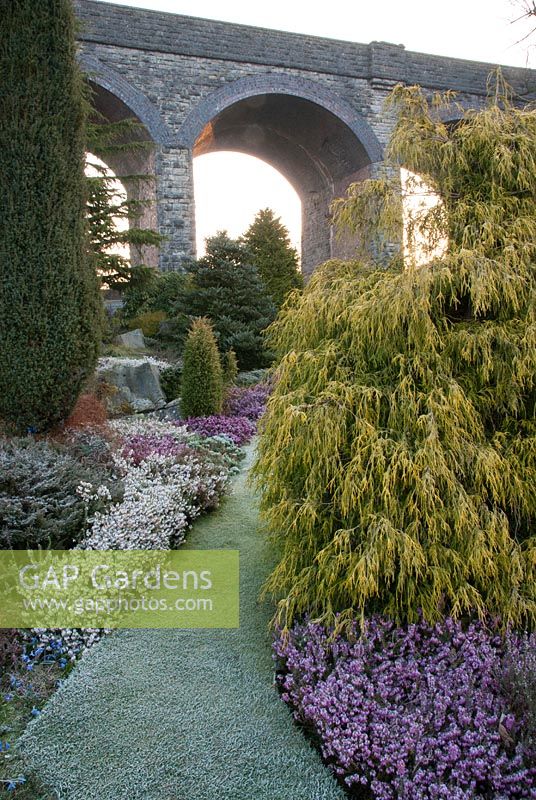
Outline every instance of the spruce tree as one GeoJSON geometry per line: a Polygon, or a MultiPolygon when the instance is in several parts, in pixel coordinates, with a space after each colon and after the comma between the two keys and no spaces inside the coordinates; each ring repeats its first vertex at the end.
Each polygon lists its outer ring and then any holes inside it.
{"type": "Polygon", "coordinates": [[[189,265],[188,270],[190,281],[175,306],[176,315],[207,316],[211,320],[221,353],[233,348],[236,355],[240,369],[251,369],[268,366],[271,356],[264,345],[263,332],[275,318],[276,310],[255,267],[251,264],[247,250],[240,241],[231,239],[225,232],[220,232],[215,236],[207,239],[205,256],[189,265]]]}
{"type": "Polygon", "coordinates": [[[71,0],[19,0],[3,4],[0,19],[0,102],[3,114],[0,129],[0,171],[2,188],[0,206],[0,419],[17,430],[45,430],[67,417],[87,376],[93,371],[97,355],[101,306],[95,267],[87,255],[84,172],[86,115],[83,81],[76,62],[75,23],[71,0]]]}
{"type": "Polygon", "coordinates": [[[250,254],[252,263],[257,269],[276,307],[280,308],[289,292],[293,289],[303,287],[303,279],[299,269],[297,252],[291,245],[287,229],[271,209],[267,208],[258,212],[252,224],[244,235],[243,240],[250,254]]]}
{"type": "MultiPolygon", "coordinates": [[[[500,90],[485,109],[466,113],[461,124],[444,124],[440,107],[452,97],[436,97],[431,104],[418,87],[398,87],[393,96],[400,113],[389,150],[393,167],[400,163],[427,181],[441,196],[443,203],[420,222],[423,234],[447,239],[446,252],[425,265],[404,266],[399,252],[386,270],[372,256],[353,262],[328,262],[315,275],[302,296],[282,312],[270,335],[279,353],[278,379],[265,419],[256,474],[263,493],[263,509],[283,554],[266,587],[280,599],[279,621],[283,624],[304,613],[337,624],[376,610],[401,621],[438,620],[444,615],[498,615],[505,625],[536,624],[536,408],[536,111],[513,108],[500,90]]],[[[393,216],[376,211],[400,206],[400,184],[379,179],[355,186],[336,209],[337,217],[362,228],[393,216]]],[[[391,242],[393,231],[387,227],[382,233],[391,242]]]]}
{"type": "Polygon", "coordinates": [[[183,354],[183,366],[181,384],[181,412],[184,417],[210,416],[221,412],[223,396],[223,377],[220,357],[213,331],[209,320],[205,318],[199,318],[194,320],[187,337],[183,354]]]}
{"type": "MultiPolygon", "coordinates": [[[[91,174],[86,176],[87,184],[87,205],[90,253],[94,256],[97,271],[102,283],[112,289],[142,291],[148,288],[156,270],[141,264],[132,267],[131,260],[124,252],[124,247],[137,248],[160,245],[163,238],[157,231],[139,226],[139,219],[146,201],[126,199],[118,195],[116,179],[107,168],[93,159],[87,158],[87,163],[91,168],[91,174]],[[119,229],[117,222],[120,218],[128,220],[128,227],[119,229]]],[[[113,122],[104,121],[93,109],[92,113],[99,121],[88,124],[88,150],[104,161],[107,155],[129,154],[140,150],[145,151],[151,147],[151,142],[136,137],[142,136],[143,126],[135,120],[129,119],[113,122]]],[[[119,179],[132,186],[144,181],[154,181],[154,175],[119,175],[119,179]]]]}

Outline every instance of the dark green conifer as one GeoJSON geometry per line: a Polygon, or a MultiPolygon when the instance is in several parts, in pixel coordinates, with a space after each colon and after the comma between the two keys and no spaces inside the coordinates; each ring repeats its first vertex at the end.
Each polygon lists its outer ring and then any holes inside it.
{"type": "Polygon", "coordinates": [[[103,284],[112,289],[139,292],[149,291],[155,273],[154,269],[139,263],[133,266],[124,246],[135,249],[140,257],[145,247],[158,247],[164,238],[155,230],[141,227],[139,223],[144,207],[151,203],[147,200],[128,199],[118,192],[117,180],[122,181],[124,188],[139,189],[144,182],[151,183],[156,179],[150,175],[119,175],[115,177],[104,164],[107,156],[128,155],[151,149],[152,143],[143,138],[144,127],[133,118],[110,123],[103,119],[93,109],[92,114],[99,122],[92,121],[88,126],[87,146],[90,154],[96,155],[103,164],[88,156],[87,162],[91,169],[87,178],[87,205],[90,252],[94,257],[98,274],[103,284]],[[128,226],[119,228],[117,220],[128,220],[128,226]]]}
{"type": "Polygon", "coordinates": [[[266,350],[262,333],[274,319],[276,310],[256,269],[251,263],[247,249],[240,241],[231,239],[224,230],[206,240],[206,255],[188,266],[189,282],[182,293],[175,307],[175,315],[206,316],[211,320],[221,353],[233,348],[236,355],[240,369],[252,369],[268,366],[272,357],[266,350]]]}
{"type": "Polygon", "coordinates": [[[94,367],[97,355],[101,306],[95,267],[87,257],[84,162],[85,156],[86,107],[82,78],[76,62],[75,23],[71,0],[19,0],[2,4],[0,19],[0,174],[2,189],[0,199],[0,418],[18,430],[44,430],[64,419],[72,409],[83,383],[94,367]]]}
{"type": "Polygon", "coordinates": [[[252,263],[257,269],[262,280],[276,307],[280,308],[289,292],[293,289],[303,287],[303,279],[299,269],[297,252],[291,245],[287,229],[271,209],[267,208],[258,212],[253,223],[246,232],[243,238],[245,244],[250,254],[252,263]]]}

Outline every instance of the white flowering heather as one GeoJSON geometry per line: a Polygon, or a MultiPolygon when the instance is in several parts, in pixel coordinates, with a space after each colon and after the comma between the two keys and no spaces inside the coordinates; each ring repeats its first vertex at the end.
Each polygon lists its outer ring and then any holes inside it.
{"type": "Polygon", "coordinates": [[[97,498],[109,501],[112,499],[110,491],[108,487],[104,485],[100,485],[95,489],[92,483],[86,482],[81,482],[78,486],[76,490],[77,495],[80,496],[88,505],[93,499],[97,498]]]}
{"type": "MultiPolygon", "coordinates": [[[[123,476],[124,494],[122,502],[112,505],[103,513],[96,513],[91,520],[91,527],[87,537],[81,543],[80,548],[97,550],[118,549],[165,550],[182,542],[189,525],[204,509],[216,506],[227,488],[229,477],[225,470],[211,471],[192,457],[185,463],[177,463],[176,457],[152,453],[139,463],[133,463],[131,459],[115,456],[116,466],[123,476]]],[[[83,494],[90,499],[92,495],[83,494]]]]}
{"type": "Polygon", "coordinates": [[[97,366],[97,371],[108,369],[112,367],[120,365],[122,366],[135,367],[143,362],[147,362],[158,369],[161,370],[169,368],[172,364],[162,359],[158,359],[152,356],[141,355],[138,357],[133,356],[125,357],[114,357],[112,356],[99,358],[97,366]]]}
{"type": "MultiPolygon", "coordinates": [[[[107,471],[103,474],[111,479],[110,485],[100,484],[98,473],[95,482],[80,480],[75,490],[77,498],[86,506],[89,528],[77,548],[97,550],[166,550],[181,543],[192,521],[203,512],[215,508],[228,488],[231,476],[236,472],[240,450],[227,440],[219,441],[217,437],[207,440],[188,431],[186,427],[149,417],[134,417],[110,422],[113,444],[104,440],[106,447],[99,446],[98,453],[104,452],[107,471]]],[[[33,629],[25,634],[25,661],[29,670],[38,662],[57,662],[63,669],[86,652],[109,631],[105,629],[51,629],[33,629]]]]}
{"type": "Polygon", "coordinates": [[[111,429],[120,436],[125,439],[135,436],[141,435],[148,436],[165,436],[172,437],[178,441],[182,441],[186,442],[193,437],[186,426],[180,426],[169,421],[157,419],[153,417],[134,416],[112,420],[108,423],[111,429]]]}

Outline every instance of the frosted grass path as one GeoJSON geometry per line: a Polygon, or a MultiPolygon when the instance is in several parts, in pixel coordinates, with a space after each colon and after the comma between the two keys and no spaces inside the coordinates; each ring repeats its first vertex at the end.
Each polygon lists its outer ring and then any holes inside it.
{"type": "Polygon", "coordinates": [[[256,501],[245,481],[252,456],[252,447],[232,493],[218,512],[195,523],[186,546],[193,549],[232,548],[240,549],[241,583],[241,628],[236,631],[120,631],[101,642],[80,664],[23,736],[22,748],[29,765],[62,800],[343,800],[344,794],[295,725],[273,687],[273,673],[267,625],[271,609],[257,602],[260,587],[272,564],[269,548],[259,531],[256,501]]]}

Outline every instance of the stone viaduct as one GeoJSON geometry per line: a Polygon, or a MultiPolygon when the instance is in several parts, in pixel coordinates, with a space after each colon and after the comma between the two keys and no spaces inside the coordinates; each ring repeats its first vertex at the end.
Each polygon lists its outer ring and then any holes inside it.
{"type": "MultiPolygon", "coordinates": [[[[430,90],[455,89],[460,103],[475,107],[485,102],[487,78],[494,65],[409,52],[401,45],[379,42],[359,44],[126,7],[93,0],[73,0],[80,23],[80,59],[93,84],[98,111],[109,120],[137,117],[155,148],[105,160],[118,175],[148,172],[156,178],[129,191],[156,198],[143,223],[156,226],[167,237],[159,256],[161,270],[180,269],[183,259],[195,255],[195,214],[192,169],[193,156],[219,150],[234,150],[259,157],[282,173],[294,187],[302,201],[302,268],[308,275],[317,264],[338,253],[340,246],[332,235],[328,211],[331,198],[342,195],[349,183],[368,175],[380,161],[394,120],[383,108],[386,96],[396,83],[419,84],[430,90]]],[[[505,77],[523,97],[535,97],[536,71],[504,67],[505,77]]],[[[155,253],[143,253],[146,263],[155,263],[155,253]]]]}

